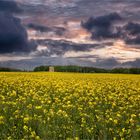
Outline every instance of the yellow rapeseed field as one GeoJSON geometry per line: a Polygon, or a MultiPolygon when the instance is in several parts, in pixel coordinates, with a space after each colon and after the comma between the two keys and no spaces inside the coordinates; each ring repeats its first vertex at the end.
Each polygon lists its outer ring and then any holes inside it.
{"type": "Polygon", "coordinates": [[[94,74],[54,73],[47,73],[0,73],[0,140],[140,140],[140,75],[94,74]]]}

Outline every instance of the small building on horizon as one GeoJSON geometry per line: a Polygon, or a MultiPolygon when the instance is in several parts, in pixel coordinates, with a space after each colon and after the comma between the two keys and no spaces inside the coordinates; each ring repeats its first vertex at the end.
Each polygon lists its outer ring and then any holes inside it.
{"type": "Polygon", "coordinates": [[[52,66],[49,67],[49,72],[54,72],[54,67],[52,66]]]}

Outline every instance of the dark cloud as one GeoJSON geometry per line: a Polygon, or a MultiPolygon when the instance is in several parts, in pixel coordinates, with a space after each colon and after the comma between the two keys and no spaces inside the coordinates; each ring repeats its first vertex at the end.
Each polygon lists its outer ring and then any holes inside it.
{"type": "Polygon", "coordinates": [[[93,17],[89,18],[87,22],[83,23],[83,27],[84,27],[89,30],[91,30],[96,27],[99,28],[97,27],[101,27],[101,28],[105,26],[105,27],[109,28],[111,26],[112,22],[116,20],[120,20],[122,18],[116,13],[112,13],[108,15],[101,16],[94,18],[93,17]]]}
{"type": "Polygon", "coordinates": [[[37,40],[38,44],[44,46],[48,47],[47,48],[47,50],[41,52],[37,55],[41,55],[41,56],[43,55],[48,56],[55,55],[53,54],[60,56],[65,54],[66,52],[71,51],[76,51],[74,52],[83,51],[90,51],[92,49],[97,47],[98,48],[103,46],[99,44],[80,44],[68,41],[62,40],[56,40],[46,39],[44,40],[37,40]]]}
{"type": "Polygon", "coordinates": [[[22,11],[19,7],[17,3],[13,1],[7,0],[0,0],[0,11],[14,13],[18,13],[22,11]]]}
{"type": "Polygon", "coordinates": [[[33,50],[35,50],[36,46],[33,42],[29,42],[26,30],[22,26],[19,19],[10,14],[11,13],[0,12],[0,52],[1,54],[4,53],[22,52],[29,52],[33,50]]]}
{"type": "Polygon", "coordinates": [[[30,23],[26,26],[30,29],[33,29],[37,31],[44,32],[50,32],[52,30],[48,27],[44,26],[32,23],[30,23]]]}
{"type": "Polygon", "coordinates": [[[82,21],[82,26],[86,29],[92,33],[92,38],[95,39],[100,39],[104,38],[102,39],[114,38],[118,37],[118,35],[117,28],[112,24],[116,21],[120,21],[122,19],[120,15],[116,13],[112,13],[107,15],[97,17],[95,18],[92,17],[88,19],[84,24],[82,21]]]}
{"type": "Polygon", "coordinates": [[[117,68],[118,66],[118,68],[122,67],[127,68],[139,68],[140,66],[140,59],[137,59],[133,61],[130,61],[122,63],[118,62],[115,58],[108,58],[110,59],[105,59],[103,60],[97,59],[96,63],[93,64],[97,67],[110,68],[117,68]]]}
{"type": "Polygon", "coordinates": [[[64,34],[66,31],[66,29],[62,27],[52,27],[52,31],[56,33],[56,34],[60,36],[64,34]]]}
{"type": "Polygon", "coordinates": [[[95,18],[92,17],[87,20],[86,22],[82,22],[82,26],[90,32],[92,33],[92,37],[93,41],[95,38],[96,40],[101,39],[112,39],[116,38],[124,40],[126,43],[127,44],[136,44],[134,45],[140,44],[140,25],[139,23],[129,22],[123,26],[115,24],[113,23],[122,19],[120,15],[116,13],[112,13],[107,15],[97,17],[95,18]]]}
{"type": "Polygon", "coordinates": [[[96,63],[96,67],[110,68],[113,68],[120,65],[120,63],[114,58],[109,58],[107,59],[97,59],[96,63]]]}
{"type": "Polygon", "coordinates": [[[121,34],[122,39],[124,39],[127,44],[140,44],[140,24],[131,22],[127,24],[122,28],[121,29],[120,33],[121,31],[121,34]]]}
{"type": "Polygon", "coordinates": [[[140,34],[140,24],[131,22],[128,23],[128,24],[124,26],[124,30],[130,35],[135,35],[140,34]]]}
{"type": "Polygon", "coordinates": [[[121,66],[128,67],[135,67],[135,68],[139,67],[140,69],[140,59],[136,59],[135,61],[130,61],[126,62],[121,66]]]}
{"type": "Polygon", "coordinates": [[[49,27],[37,24],[31,23],[30,22],[27,26],[27,28],[42,32],[53,32],[57,35],[61,35],[59,36],[63,35],[66,30],[65,28],[61,27],[49,27]]]}
{"type": "Polygon", "coordinates": [[[132,45],[140,45],[140,35],[139,35],[135,37],[129,37],[125,38],[126,43],[132,45]]]}

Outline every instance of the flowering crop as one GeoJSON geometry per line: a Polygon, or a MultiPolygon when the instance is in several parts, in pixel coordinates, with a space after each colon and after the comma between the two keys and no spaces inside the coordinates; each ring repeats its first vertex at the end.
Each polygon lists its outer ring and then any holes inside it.
{"type": "Polygon", "coordinates": [[[140,138],[140,75],[129,75],[95,74],[49,73],[0,73],[0,140],[58,140],[56,139],[63,140],[139,140],[140,138]]]}

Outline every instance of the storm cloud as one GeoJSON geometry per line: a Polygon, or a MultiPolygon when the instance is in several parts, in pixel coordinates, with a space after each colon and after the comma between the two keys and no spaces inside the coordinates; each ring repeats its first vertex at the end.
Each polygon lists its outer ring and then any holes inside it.
{"type": "Polygon", "coordinates": [[[32,23],[30,23],[26,26],[30,29],[31,29],[42,32],[50,32],[52,30],[48,27],[44,26],[32,23]]]}
{"type": "Polygon", "coordinates": [[[49,56],[54,55],[61,56],[65,54],[67,52],[72,51],[76,52],[81,51],[89,51],[94,48],[96,48],[103,47],[99,44],[82,44],[76,43],[69,41],[61,40],[56,40],[46,39],[42,40],[37,40],[38,45],[44,46],[47,48],[39,53],[37,54],[42,56],[44,56],[42,55],[49,56]]]}
{"type": "Polygon", "coordinates": [[[120,15],[116,13],[109,13],[111,14],[101,16],[94,18],[93,17],[89,18],[86,22],[82,22],[82,26],[86,29],[92,33],[92,39],[103,39],[114,38],[118,37],[118,33],[116,29],[118,29],[112,24],[116,21],[120,21],[122,19],[120,15]]]}
{"type": "Polygon", "coordinates": [[[113,0],[0,0],[0,62],[1,60],[0,66],[10,60],[14,60],[7,62],[7,67],[11,66],[27,68],[27,67],[46,64],[55,65],[59,65],[63,64],[70,65],[70,64],[77,65],[85,65],[99,67],[132,66],[139,66],[140,50],[140,2],[139,0],[127,0],[123,1],[113,0]],[[15,64],[17,61],[18,65],[15,64]],[[35,39],[31,40],[28,39],[35,39]]]}
{"type": "Polygon", "coordinates": [[[131,22],[128,23],[128,24],[124,26],[124,30],[126,30],[127,31],[129,35],[135,35],[140,34],[140,24],[131,22]]]}
{"type": "Polygon", "coordinates": [[[138,23],[130,22],[124,26],[121,30],[122,34],[121,32],[122,36],[123,40],[124,39],[127,44],[137,44],[135,45],[140,44],[140,24],[138,23]]]}
{"type": "Polygon", "coordinates": [[[8,0],[0,0],[0,11],[14,13],[20,13],[22,11],[18,4],[16,2],[8,0]]]}
{"type": "Polygon", "coordinates": [[[36,49],[36,45],[32,42],[29,42],[28,39],[27,33],[25,29],[21,24],[20,19],[19,19],[15,17],[11,14],[10,13],[0,12],[0,53],[2,54],[6,53],[21,52],[29,52],[36,49]]]}
{"type": "Polygon", "coordinates": [[[87,29],[88,31],[92,33],[91,39],[92,38],[94,40],[114,39],[120,39],[124,40],[126,44],[135,45],[140,44],[140,25],[139,23],[131,22],[125,23],[125,25],[117,25],[117,22],[123,21],[124,20],[119,14],[115,13],[110,13],[110,14],[102,16],[96,17],[97,18],[90,17],[86,22],[82,22],[81,24],[83,28],[87,29]]]}

